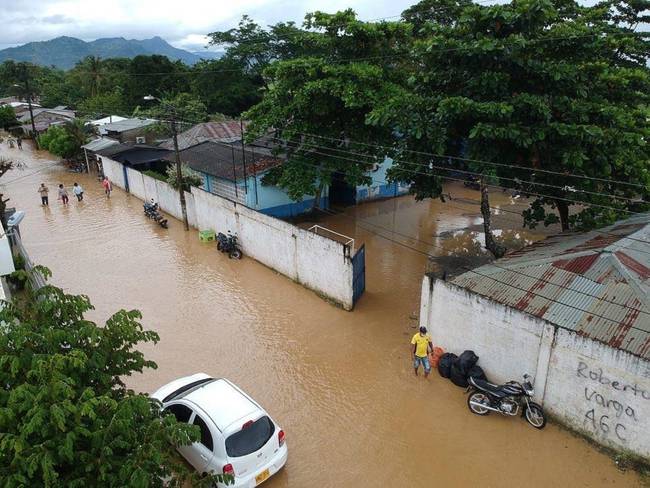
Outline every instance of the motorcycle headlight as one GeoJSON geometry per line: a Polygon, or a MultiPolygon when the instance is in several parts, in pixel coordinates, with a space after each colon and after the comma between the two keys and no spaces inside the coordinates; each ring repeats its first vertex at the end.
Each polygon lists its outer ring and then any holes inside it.
{"type": "Polygon", "coordinates": [[[529,396],[533,396],[534,394],[534,388],[530,387],[532,388],[528,388],[527,387],[526,392],[529,396]]]}

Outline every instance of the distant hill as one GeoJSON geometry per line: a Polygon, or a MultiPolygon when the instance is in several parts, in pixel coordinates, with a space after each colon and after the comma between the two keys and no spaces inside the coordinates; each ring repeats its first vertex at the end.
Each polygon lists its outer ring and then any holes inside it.
{"type": "Polygon", "coordinates": [[[225,55],[225,52],[221,51],[195,51],[191,53],[202,59],[207,60],[215,60],[219,59],[225,55]]]}
{"type": "Polygon", "coordinates": [[[224,54],[222,53],[207,51],[200,53],[193,53],[173,47],[163,39],[159,37],[141,40],[129,40],[122,38],[104,38],[89,42],[86,42],[76,38],[63,36],[47,41],[33,42],[20,46],[0,50],[0,63],[6,60],[25,61],[44,66],[54,66],[64,69],[70,69],[80,60],[87,56],[92,55],[105,59],[118,57],[132,58],[138,55],[151,55],[155,54],[167,56],[170,60],[180,60],[191,65],[202,59],[215,59],[224,54]]]}

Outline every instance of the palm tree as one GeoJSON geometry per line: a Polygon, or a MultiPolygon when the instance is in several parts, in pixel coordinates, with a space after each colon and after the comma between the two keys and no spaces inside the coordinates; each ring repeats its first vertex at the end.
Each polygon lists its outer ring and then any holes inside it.
{"type": "Polygon", "coordinates": [[[82,77],[88,79],[89,88],[91,97],[98,95],[100,81],[103,75],[103,65],[100,57],[96,56],[88,56],[80,62],[80,67],[86,76],[82,77]]]}

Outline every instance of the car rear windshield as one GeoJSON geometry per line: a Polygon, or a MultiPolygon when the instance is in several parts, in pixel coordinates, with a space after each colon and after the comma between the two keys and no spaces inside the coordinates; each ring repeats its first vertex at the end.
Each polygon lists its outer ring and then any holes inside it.
{"type": "Polygon", "coordinates": [[[268,416],[264,416],[259,419],[240,431],[232,435],[226,439],[225,444],[228,457],[241,457],[255,452],[265,445],[273,435],[275,430],[275,426],[268,416]]]}

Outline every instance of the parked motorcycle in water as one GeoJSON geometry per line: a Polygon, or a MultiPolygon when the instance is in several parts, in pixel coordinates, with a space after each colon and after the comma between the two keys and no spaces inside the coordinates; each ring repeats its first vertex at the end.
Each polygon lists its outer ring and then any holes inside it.
{"type": "Polygon", "coordinates": [[[156,221],[160,226],[164,228],[168,228],[168,220],[164,218],[162,214],[158,211],[158,205],[153,199],[149,202],[145,202],[143,205],[145,215],[151,219],[156,221]]]}
{"type": "Polygon", "coordinates": [[[469,388],[468,406],[471,412],[478,415],[487,415],[492,411],[511,416],[515,416],[520,413],[530,425],[541,430],[546,424],[546,418],[541,406],[531,401],[534,391],[529,375],[525,374],[523,383],[511,381],[503,385],[495,385],[486,381],[469,377],[469,388]]]}
{"type": "Polygon", "coordinates": [[[237,236],[232,234],[231,231],[228,231],[227,235],[220,232],[217,236],[217,249],[223,253],[228,253],[229,258],[240,259],[242,258],[242,253],[240,249],[237,240],[237,236]]]}

